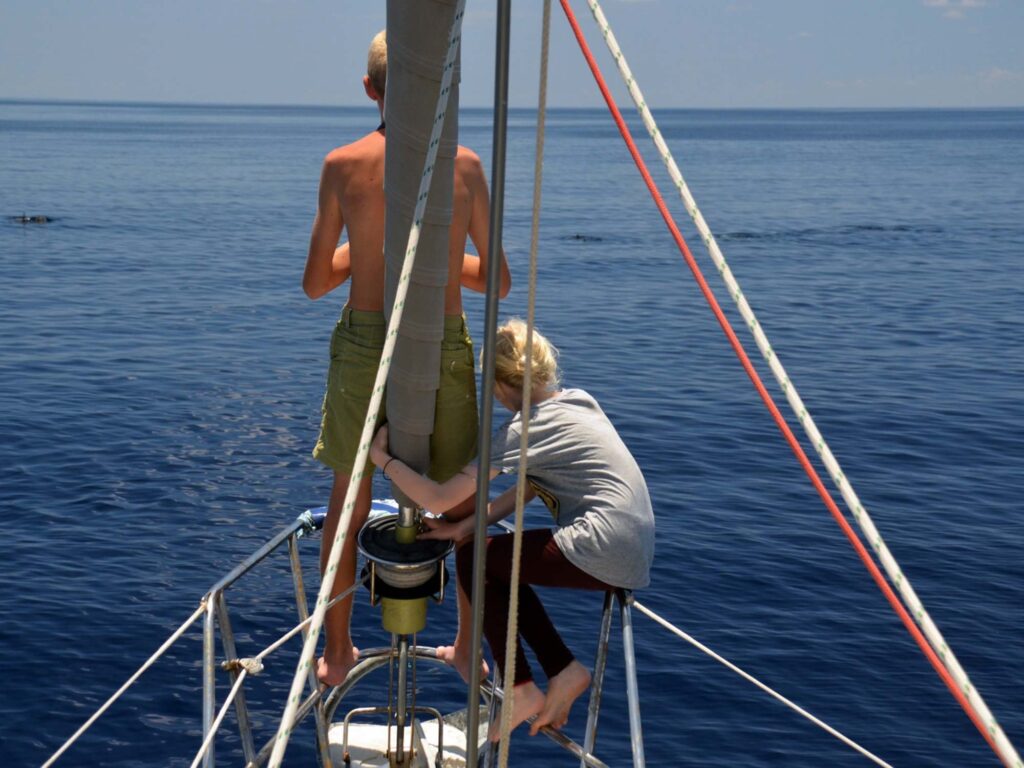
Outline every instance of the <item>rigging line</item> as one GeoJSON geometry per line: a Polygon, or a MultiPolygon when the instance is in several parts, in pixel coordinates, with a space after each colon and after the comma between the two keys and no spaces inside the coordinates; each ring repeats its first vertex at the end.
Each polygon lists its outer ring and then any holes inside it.
{"type": "Polygon", "coordinates": [[[205,597],[195,611],[158,649],[83,725],[43,764],[42,768],[49,768],[115,701],[150,667],[165,653],[206,610],[207,602],[205,597]]]}
{"type": "MultiPolygon", "coordinates": [[[[740,362],[799,462],[824,503],[854,548],[872,577],[933,667],[984,738],[1008,767],[1021,768],[1022,764],[1016,755],[1009,757],[997,745],[995,737],[1002,732],[998,725],[987,726],[953,679],[945,665],[931,647],[872,559],[870,554],[835,503],[759,377],[696,263],[655,184],[611,95],[567,0],[560,0],[561,4],[604,99],[651,194],[684,259],[740,362]]],[[[1006,741],[1010,752],[1013,747],[1006,741]]]]}
{"type": "Polygon", "coordinates": [[[292,722],[299,706],[313,658],[353,512],[358,489],[363,479],[370,443],[374,435],[376,416],[380,407],[402,317],[421,229],[447,106],[455,62],[461,37],[461,26],[466,0],[457,0],[437,100],[437,104],[405,255],[384,346],[353,466],[359,468],[350,480],[318,596],[310,627],[298,661],[284,712],[281,717],[268,765],[272,768],[280,768],[292,731],[292,722]]]}
{"type": "Polygon", "coordinates": [[[804,709],[715,652],[685,632],[664,619],[634,599],[633,607],[659,624],[770,695],[782,703],[880,766],[892,767],[892,766],[804,709]]]}
{"type": "MultiPolygon", "coordinates": [[[[532,396],[532,360],[536,297],[538,250],[547,95],[549,53],[551,0],[544,0],[542,12],[542,31],[535,153],[533,199],[531,226],[529,280],[527,320],[527,343],[525,352],[521,432],[519,449],[520,455],[516,485],[515,508],[515,524],[510,582],[509,610],[506,634],[506,662],[503,680],[513,681],[517,651],[519,588],[527,464],[530,411],[532,396]]],[[[508,706],[502,705],[498,764],[499,768],[506,768],[508,763],[511,721],[515,690],[513,684],[509,689],[508,706]]]]}
{"type": "MultiPolygon", "coordinates": [[[[483,595],[484,573],[486,562],[487,519],[490,479],[491,430],[494,408],[494,386],[495,344],[499,298],[503,225],[505,173],[507,142],[511,0],[496,0],[495,58],[491,193],[489,211],[488,256],[491,265],[498,254],[498,268],[488,269],[485,302],[485,338],[482,359],[481,383],[482,387],[481,413],[478,437],[478,463],[473,550],[472,595],[483,595]]],[[[467,693],[467,733],[477,733],[479,724],[480,669],[482,660],[483,600],[478,599],[471,602],[472,612],[471,642],[472,654],[467,693]]],[[[466,766],[477,768],[479,743],[475,739],[467,739],[465,757],[466,766]]],[[[489,749],[485,762],[492,753],[489,749]]]]}
{"type": "Polygon", "coordinates": [[[631,96],[680,196],[757,345],[797,417],[866,538],[872,545],[883,567],[913,616],[955,680],[1003,748],[1004,753],[1019,766],[1020,760],[998,723],[940,632],[886,544],[810,415],[781,362],[772,349],[766,335],[741,290],[659,130],[597,0],[587,0],[593,15],[615,60],[631,96]]]}
{"type": "Polygon", "coordinates": [[[189,768],[197,768],[209,749],[223,720],[226,715],[229,708],[239,693],[247,675],[247,670],[243,668],[236,679],[220,710],[211,725],[208,733],[189,768]]]}
{"type": "MultiPolygon", "coordinates": [[[[311,623],[313,617],[309,616],[257,654],[254,659],[261,662],[265,658],[279,648],[286,642],[300,632],[311,623]]],[[[327,603],[325,610],[329,610],[335,605],[346,598],[358,589],[363,584],[358,578],[351,587],[340,593],[327,603]]]]}

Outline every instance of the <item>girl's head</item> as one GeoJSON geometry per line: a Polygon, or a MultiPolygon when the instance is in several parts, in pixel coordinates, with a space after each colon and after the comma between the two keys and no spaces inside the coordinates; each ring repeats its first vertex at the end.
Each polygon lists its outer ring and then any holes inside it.
{"type": "MultiPolygon", "coordinates": [[[[526,372],[526,355],[528,343],[527,326],[525,322],[519,319],[511,319],[497,330],[495,352],[495,380],[522,393],[526,372]]],[[[533,329],[530,366],[531,389],[533,393],[540,394],[557,390],[560,382],[560,375],[557,362],[558,350],[542,335],[533,329]]]]}

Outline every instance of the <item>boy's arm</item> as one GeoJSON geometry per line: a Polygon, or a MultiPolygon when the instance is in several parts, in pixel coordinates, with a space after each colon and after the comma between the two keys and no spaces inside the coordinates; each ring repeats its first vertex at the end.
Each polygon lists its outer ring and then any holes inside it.
{"type": "Polygon", "coordinates": [[[329,276],[327,286],[324,293],[329,293],[342,284],[351,276],[350,243],[346,242],[336,248],[333,255],[331,265],[331,272],[329,276]]]}
{"type": "MultiPolygon", "coordinates": [[[[478,292],[486,292],[487,272],[491,262],[489,255],[489,194],[487,184],[479,158],[474,155],[471,160],[467,160],[467,169],[466,182],[470,192],[472,201],[468,230],[469,236],[479,256],[465,255],[460,283],[465,287],[478,292]]],[[[511,285],[511,276],[504,250],[501,248],[500,263],[501,274],[500,279],[499,297],[504,298],[508,295],[511,285]]]]}
{"type": "Polygon", "coordinates": [[[328,158],[323,165],[318,196],[318,208],[312,229],[309,248],[302,281],[303,290],[310,299],[317,299],[334,289],[348,278],[350,271],[347,254],[337,254],[347,246],[337,247],[344,224],[339,195],[341,180],[339,167],[328,158]]]}

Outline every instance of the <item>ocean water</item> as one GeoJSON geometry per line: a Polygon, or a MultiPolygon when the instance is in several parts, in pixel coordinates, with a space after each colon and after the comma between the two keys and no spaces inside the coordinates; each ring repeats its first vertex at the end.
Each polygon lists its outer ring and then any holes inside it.
{"type": "MultiPolygon", "coordinates": [[[[0,763],[38,766],[162,643],[216,580],[304,509],[326,503],[329,475],[309,455],[317,433],[330,333],[346,291],[310,303],[299,289],[322,155],[376,126],[372,109],[6,103],[0,103],[0,506],[5,545],[0,564],[0,763]],[[19,224],[20,215],[47,215],[46,224],[19,224]]],[[[978,111],[669,111],[657,113],[663,133],[778,355],[910,581],[1011,738],[1024,748],[1024,344],[1024,110],[978,111]]],[[[538,289],[538,325],[561,349],[566,383],[595,393],[643,467],[656,507],[658,538],[653,583],[637,599],[895,766],[996,766],[998,761],[914,645],[804,476],[718,329],[604,112],[555,110],[549,117],[538,289]]],[[[866,760],[639,614],[634,614],[645,743],[649,766],[856,766],[866,760]]],[[[197,628],[138,682],[58,764],[77,766],[188,766],[200,742],[201,638],[197,628]]],[[[501,315],[526,313],[534,114],[512,111],[505,239],[515,284],[501,315]]],[[[287,558],[278,555],[228,593],[242,654],[256,654],[293,622],[287,558]]],[[[615,629],[597,752],[610,765],[630,764],[620,640],[615,629]]],[[[587,664],[594,656],[601,598],[548,592],[541,595],[570,645],[587,664]]],[[[294,642],[275,655],[248,695],[261,741],[273,733],[299,648],[294,642]]],[[[668,203],[759,371],[770,380],[677,198],[668,203]]],[[[464,689],[453,674],[422,672],[420,701],[446,708],[464,704],[464,689]]],[[[516,733],[511,756],[522,765],[574,765],[545,740],[516,733]]],[[[490,157],[490,113],[465,110],[460,141],[490,157]]],[[[454,602],[433,608],[421,644],[447,643],[454,627],[454,602]]],[[[376,613],[360,597],[354,617],[358,644],[385,644],[376,613]]],[[[287,765],[313,765],[312,726],[307,722],[292,739],[287,765]]],[[[216,752],[222,765],[242,764],[231,716],[216,752]]],[[[317,540],[302,547],[308,588],[315,589],[317,540]]],[[[471,330],[483,338],[483,300],[466,303],[471,330]]],[[[587,713],[579,703],[567,731],[578,739],[587,713]]],[[[531,509],[527,522],[544,525],[546,512],[531,509]]],[[[767,387],[795,425],[774,382],[767,387]]]]}

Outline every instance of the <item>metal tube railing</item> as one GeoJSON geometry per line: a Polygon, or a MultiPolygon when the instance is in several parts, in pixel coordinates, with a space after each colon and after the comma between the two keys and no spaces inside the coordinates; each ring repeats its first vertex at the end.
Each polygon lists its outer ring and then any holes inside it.
{"type": "MultiPolygon", "coordinates": [[[[495,359],[494,345],[496,334],[501,268],[490,268],[487,274],[485,309],[485,334],[481,383],[482,392],[476,506],[476,521],[474,542],[473,609],[471,644],[473,655],[470,665],[467,711],[468,723],[467,733],[475,734],[479,719],[478,697],[483,630],[483,577],[486,555],[486,517],[489,493],[491,429],[493,418],[494,369],[495,359]]],[[[492,263],[499,264],[501,256],[507,134],[511,0],[497,0],[496,49],[492,159],[489,239],[488,250],[492,263]]],[[[475,738],[467,740],[466,761],[468,768],[477,768],[478,749],[475,738]]]]}
{"type": "MultiPolygon", "coordinates": [[[[214,732],[213,725],[216,707],[215,646],[215,606],[220,596],[220,591],[215,591],[210,595],[204,620],[203,647],[203,729],[204,741],[212,739],[214,732]]],[[[214,768],[214,750],[211,743],[203,761],[204,768],[214,768]]]]}
{"type": "MultiPolygon", "coordinates": [[[[296,538],[291,536],[288,540],[289,553],[296,603],[296,609],[300,619],[304,640],[310,618],[296,538]]],[[[319,756],[322,768],[332,768],[329,748],[328,727],[329,723],[324,719],[324,711],[322,704],[315,707],[315,714],[319,756]]],[[[313,691],[318,688],[318,682],[315,670],[310,669],[310,686],[313,691]]],[[[345,591],[344,596],[350,594],[357,586],[359,582],[355,581],[351,589],[345,591]]],[[[336,599],[340,602],[343,596],[339,595],[336,599]]]]}
{"type": "MultiPolygon", "coordinates": [[[[585,752],[592,753],[595,747],[600,706],[606,667],[612,618],[612,604],[613,596],[612,592],[606,592],[603,603],[602,618],[588,708],[588,718],[586,727],[583,747],[585,752]]],[[[585,764],[582,760],[579,768],[585,768],[585,764]]]]}
{"type": "Polygon", "coordinates": [[[629,609],[633,599],[631,594],[622,590],[617,590],[617,598],[619,602],[622,639],[626,673],[628,712],[629,716],[633,762],[634,768],[644,768],[645,763],[639,702],[639,696],[631,614],[629,609]]]}
{"type": "MultiPolygon", "coordinates": [[[[210,588],[190,617],[180,625],[122,686],[66,741],[41,767],[49,768],[158,660],[202,617],[203,621],[202,716],[204,744],[196,758],[211,768],[214,764],[213,739],[222,717],[216,716],[216,626],[220,624],[222,642],[226,656],[232,661],[237,661],[233,635],[229,623],[224,591],[263,560],[283,543],[288,542],[292,549],[297,538],[322,526],[324,515],[322,509],[307,510],[269,540],[210,588]]],[[[246,760],[251,762],[257,757],[251,736],[251,727],[243,695],[239,688],[239,693],[230,695],[229,702],[236,701],[240,731],[246,760]]],[[[261,659],[277,648],[308,624],[308,618],[251,661],[258,665],[261,659]]],[[[237,667],[227,666],[232,672],[234,682],[244,678],[245,668],[238,674],[237,667]]],[[[335,601],[343,599],[358,586],[358,581],[350,590],[338,596],[335,601]]],[[[302,591],[300,571],[296,576],[297,589],[302,591]]],[[[293,574],[298,566],[297,553],[293,559],[293,574]]]]}
{"type": "Polygon", "coordinates": [[[279,532],[220,580],[211,587],[207,594],[223,591],[279,547],[289,538],[300,531],[309,532],[322,526],[323,517],[317,515],[319,510],[308,510],[279,532]]]}
{"type": "Polygon", "coordinates": [[[88,730],[126,690],[166,652],[206,611],[207,599],[203,599],[191,616],[182,623],[146,662],[101,706],[41,767],[48,768],[88,730]]]}
{"type": "MultiPolygon", "coordinates": [[[[543,726],[540,731],[556,744],[581,760],[581,763],[589,768],[609,768],[605,763],[593,755],[586,752],[583,747],[567,736],[561,731],[549,726],[543,726]]],[[[481,687],[481,691],[485,697],[495,700],[503,701],[503,689],[493,687],[488,683],[481,687]]],[[[467,753],[469,742],[469,735],[467,731],[467,753]]],[[[534,717],[528,718],[528,722],[533,721],[534,717]]]]}
{"type": "MultiPolygon", "coordinates": [[[[235,700],[236,716],[243,749],[243,753],[247,762],[252,762],[255,757],[255,748],[252,735],[251,723],[243,689],[239,688],[235,700]]],[[[227,659],[236,659],[238,656],[227,608],[226,598],[223,593],[219,593],[217,601],[217,618],[220,626],[222,646],[227,659]]],[[[231,665],[228,670],[231,677],[234,689],[237,685],[240,677],[246,673],[245,669],[239,670],[236,665],[231,665]]]]}

